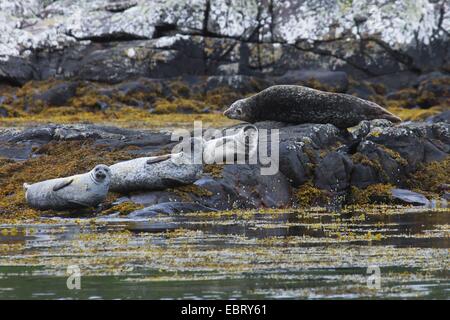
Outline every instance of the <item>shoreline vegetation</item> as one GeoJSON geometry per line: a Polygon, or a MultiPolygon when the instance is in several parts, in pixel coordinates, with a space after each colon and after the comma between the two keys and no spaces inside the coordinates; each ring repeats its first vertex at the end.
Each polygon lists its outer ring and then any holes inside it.
{"type": "MultiPolygon", "coordinates": [[[[267,86],[267,82],[253,78],[245,91],[240,91],[224,86],[206,90],[204,84],[191,85],[181,77],[172,80],[152,81],[145,79],[132,80],[116,85],[112,85],[93,82],[56,80],[31,81],[20,87],[0,86],[0,112],[0,127],[6,130],[25,130],[52,124],[110,126],[120,128],[166,132],[179,128],[192,129],[193,121],[202,121],[204,126],[221,128],[241,123],[222,116],[222,111],[237,99],[248,96],[267,86]]],[[[20,217],[33,217],[39,213],[27,207],[24,201],[22,186],[24,182],[33,182],[80,173],[99,163],[110,165],[120,160],[131,160],[141,147],[136,145],[125,148],[113,148],[95,144],[96,138],[78,141],[54,141],[34,146],[27,160],[18,162],[3,158],[0,162],[0,184],[2,196],[0,210],[3,216],[20,217]],[[52,163],[48,168],[44,163],[52,163]]],[[[403,121],[424,121],[448,109],[450,96],[449,92],[450,78],[444,75],[434,75],[429,78],[425,77],[416,87],[404,88],[390,93],[383,84],[350,79],[345,92],[376,102],[402,118],[403,121]]],[[[446,193],[440,186],[448,183],[449,157],[443,161],[428,161],[408,169],[401,185],[426,196],[431,199],[438,199],[446,193]]],[[[383,178],[371,184],[350,186],[345,192],[345,204],[367,205],[377,203],[392,203],[389,190],[395,187],[390,179],[383,178]]],[[[309,207],[319,204],[326,206],[336,201],[332,191],[319,188],[311,181],[304,181],[289,192],[289,205],[309,207]]],[[[350,156],[353,164],[373,168],[377,174],[391,175],[382,158],[356,152],[350,156]]],[[[339,146],[343,143],[335,141],[329,145],[321,146],[322,150],[317,155],[305,149],[309,162],[310,170],[315,170],[317,163],[333,150],[333,144],[339,146]]],[[[402,167],[408,168],[408,162],[397,152],[402,149],[384,147],[380,150],[402,167]]],[[[344,91],[312,78],[299,83],[316,89],[337,92],[344,91]]],[[[213,172],[205,174],[219,180],[224,166],[216,166],[213,172]]],[[[117,194],[108,198],[107,212],[113,212],[113,202],[123,196],[117,194]]],[[[116,211],[130,212],[126,205],[119,204],[116,211]]],[[[369,134],[375,137],[381,133],[373,129],[369,134]]],[[[158,153],[165,153],[162,148],[158,153]]]]}

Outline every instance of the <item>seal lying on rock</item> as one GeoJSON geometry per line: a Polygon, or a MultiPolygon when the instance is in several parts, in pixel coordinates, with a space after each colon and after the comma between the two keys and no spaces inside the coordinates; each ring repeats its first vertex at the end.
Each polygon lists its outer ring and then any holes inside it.
{"type": "Polygon", "coordinates": [[[118,163],[110,166],[111,172],[111,184],[110,188],[112,191],[127,192],[138,190],[159,190],[180,185],[190,184],[199,178],[203,168],[202,164],[193,164],[185,153],[181,152],[179,153],[153,157],[143,157],[118,163]]]}
{"type": "Polygon", "coordinates": [[[223,163],[228,161],[240,160],[245,161],[245,157],[252,157],[256,154],[258,143],[258,129],[252,125],[246,125],[238,130],[235,134],[229,135],[219,138],[213,139],[203,142],[203,159],[206,164],[219,163],[223,163]]]}
{"type": "Polygon", "coordinates": [[[291,85],[276,85],[268,88],[250,97],[236,101],[223,114],[229,118],[251,122],[255,122],[261,120],[271,120],[296,123],[329,123],[334,125],[339,128],[346,128],[354,126],[363,120],[382,119],[386,119],[393,122],[400,122],[401,119],[375,103],[346,94],[325,92],[301,86],[291,85]]]}
{"type": "Polygon", "coordinates": [[[98,165],[88,173],[76,175],[70,177],[53,179],[31,184],[24,183],[24,188],[26,192],[25,198],[29,205],[34,208],[44,210],[50,209],[55,210],[73,209],[87,207],[94,207],[101,203],[106,197],[110,183],[110,170],[108,166],[100,164],[98,165]]]}

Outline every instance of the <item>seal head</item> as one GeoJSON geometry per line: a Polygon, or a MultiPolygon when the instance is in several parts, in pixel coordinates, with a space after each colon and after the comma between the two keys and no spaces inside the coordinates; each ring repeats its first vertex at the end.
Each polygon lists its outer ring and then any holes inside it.
{"type": "Polygon", "coordinates": [[[258,118],[257,113],[258,115],[258,110],[255,104],[248,98],[242,99],[236,101],[226,110],[222,113],[228,118],[250,122],[255,122],[258,118]]]}
{"type": "Polygon", "coordinates": [[[98,164],[100,165],[96,165],[91,171],[90,174],[93,181],[97,184],[99,184],[110,180],[111,176],[111,172],[109,167],[103,164],[98,164]]]}

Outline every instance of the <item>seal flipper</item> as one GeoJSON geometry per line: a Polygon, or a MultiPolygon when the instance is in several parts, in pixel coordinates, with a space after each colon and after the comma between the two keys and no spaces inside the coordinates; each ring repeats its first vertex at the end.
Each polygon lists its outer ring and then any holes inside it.
{"type": "Polygon", "coordinates": [[[146,161],[146,164],[152,164],[164,161],[165,160],[170,159],[172,155],[170,154],[165,155],[152,157],[150,157],[152,158],[146,161]]]}
{"type": "Polygon", "coordinates": [[[62,189],[71,184],[74,180],[75,179],[67,179],[69,180],[65,180],[57,184],[53,187],[53,191],[55,192],[62,189]]]}

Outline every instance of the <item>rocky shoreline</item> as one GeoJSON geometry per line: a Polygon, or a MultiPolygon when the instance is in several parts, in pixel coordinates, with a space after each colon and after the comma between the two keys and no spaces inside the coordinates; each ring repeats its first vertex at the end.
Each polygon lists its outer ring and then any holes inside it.
{"type": "MultiPolygon", "coordinates": [[[[448,182],[450,142],[450,125],[446,123],[405,123],[394,125],[386,120],[362,121],[351,133],[344,132],[329,124],[311,124],[295,125],[267,121],[254,124],[259,128],[276,128],[280,130],[280,171],[274,176],[260,175],[260,165],[225,164],[205,165],[202,177],[190,185],[154,191],[137,192],[126,194],[113,193],[97,213],[110,214],[117,212],[135,215],[137,210],[152,212],[195,211],[205,207],[215,210],[228,210],[262,208],[280,208],[322,206],[337,209],[345,205],[365,205],[375,203],[414,205],[445,206],[449,197],[448,182]],[[175,202],[185,205],[172,209],[175,202]]],[[[96,125],[42,125],[26,129],[8,128],[0,130],[0,156],[2,160],[0,169],[2,200],[0,211],[6,216],[14,212],[34,211],[26,206],[21,188],[23,182],[35,182],[51,178],[66,176],[90,170],[93,164],[102,163],[109,165],[122,160],[167,153],[174,145],[169,133],[126,129],[96,125]]]]}
{"type": "MultiPolygon", "coordinates": [[[[213,127],[221,128],[239,125],[221,115],[224,109],[237,100],[277,84],[295,84],[331,92],[346,93],[377,103],[405,121],[397,125],[382,120],[364,121],[348,132],[327,124],[293,124],[268,122],[255,123],[258,128],[276,128],[280,130],[280,171],[274,176],[261,176],[258,165],[205,165],[203,176],[193,184],[165,190],[127,194],[112,193],[99,211],[103,214],[128,213],[155,205],[159,211],[163,203],[184,203],[187,210],[206,208],[217,210],[327,206],[331,208],[378,203],[444,206],[449,197],[450,52],[449,47],[450,11],[447,1],[282,1],[259,1],[207,0],[170,2],[137,0],[53,1],[42,0],[0,1],[0,215],[22,216],[35,215],[24,203],[22,184],[81,173],[100,163],[110,165],[119,161],[168,153],[174,145],[167,130],[173,125],[191,126],[193,120],[203,120],[213,127]]],[[[166,209],[171,212],[181,209],[170,205],[166,209]]]]}

